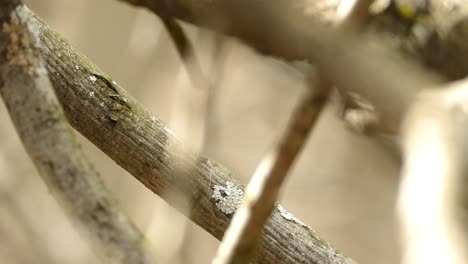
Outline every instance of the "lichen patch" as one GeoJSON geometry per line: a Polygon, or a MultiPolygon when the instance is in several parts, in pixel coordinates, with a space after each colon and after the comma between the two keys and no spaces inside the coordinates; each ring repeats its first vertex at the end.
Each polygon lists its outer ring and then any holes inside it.
{"type": "Polygon", "coordinates": [[[293,215],[285,210],[279,203],[276,203],[275,205],[278,211],[282,217],[289,221],[293,222],[309,229],[310,229],[310,227],[302,222],[293,215]]]}
{"type": "Polygon", "coordinates": [[[229,215],[234,213],[240,205],[243,196],[243,192],[242,188],[238,186],[231,182],[227,181],[225,186],[218,185],[214,185],[213,188],[214,189],[212,197],[216,202],[216,207],[224,213],[229,215]]]}

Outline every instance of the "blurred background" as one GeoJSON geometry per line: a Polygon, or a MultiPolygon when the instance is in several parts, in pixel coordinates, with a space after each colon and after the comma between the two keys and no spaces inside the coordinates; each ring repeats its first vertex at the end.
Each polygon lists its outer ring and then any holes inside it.
{"type": "MultiPolygon", "coordinates": [[[[27,0],[29,7],[84,54],[161,119],[169,124],[174,123],[176,133],[185,138],[187,143],[200,148],[203,154],[224,164],[246,183],[265,154],[275,143],[284,129],[293,108],[306,89],[306,78],[301,71],[276,59],[264,56],[233,40],[225,39],[221,41],[211,33],[186,25],[206,76],[214,83],[212,103],[204,142],[198,132],[204,116],[197,111],[183,110],[187,102],[197,110],[197,104],[203,101],[193,89],[174,46],[158,18],[147,10],[136,8],[114,0],[27,0]],[[179,127],[182,118],[191,124],[179,127]]],[[[399,260],[398,232],[394,210],[398,176],[398,160],[379,144],[367,137],[349,131],[339,118],[337,107],[330,105],[321,118],[283,188],[280,200],[285,208],[348,256],[362,264],[395,264],[399,260]]],[[[26,154],[10,121],[4,105],[0,103],[0,248],[0,263],[100,263],[71,225],[47,189],[26,154]]],[[[151,192],[76,132],[84,148],[118,201],[142,231],[147,232],[160,263],[209,263],[215,252],[219,242],[197,226],[186,221],[184,217],[151,192]]]]}

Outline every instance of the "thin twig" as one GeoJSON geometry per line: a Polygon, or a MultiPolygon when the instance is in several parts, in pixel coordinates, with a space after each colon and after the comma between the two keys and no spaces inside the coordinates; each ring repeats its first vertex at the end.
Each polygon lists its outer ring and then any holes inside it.
{"type": "Polygon", "coordinates": [[[39,29],[31,17],[30,13],[23,5],[2,0],[0,4],[1,24],[2,28],[1,37],[2,42],[1,49],[0,79],[2,84],[0,92],[26,150],[49,189],[72,221],[90,243],[92,250],[107,263],[135,264],[155,263],[146,247],[143,237],[125,214],[117,206],[105,188],[96,172],[80,151],[78,143],[66,121],[63,111],[54,93],[38,49],[39,41],[39,29]]]}
{"type": "MultiPolygon", "coordinates": [[[[205,116],[204,111],[195,111],[201,109],[205,109],[205,100],[199,100],[199,96],[191,96],[195,93],[202,93],[202,98],[207,87],[201,87],[201,80],[205,79],[202,73],[201,66],[190,39],[181,25],[177,20],[171,17],[160,16],[161,20],[171,39],[182,61],[183,67],[181,67],[173,91],[173,100],[171,112],[171,117],[168,123],[174,130],[183,139],[184,143],[197,153],[199,152],[199,147],[203,142],[204,121],[200,121],[200,114],[205,116]],[[186,73],[191,85],[187,85],[178,81],[185,80],[186,73]]],[[[187,234],[188,220],[179,214],[171,213],[172,207],[162,208],[160,203],[156,203],[150,220],[146,230],[146,235],[155,247],[168,244],[158,254],[160,258],[163,262],[177,262],[176,259],[180,258],[183,242],[187,234]],[[177,228],[177,231],[173,232],[168,241],[159,241],[162,232],[168,232],[165,230],[177,228]],[[161,214],[167,215],[165,221],[161,221],[161,214]]],[[[175,193],[169,190],[162,196],[179,196],[181,203],[190,204],[189,198],[182,193],[175,193]]],[[[184,172],[178,166],[174,166],[173,173],[178,174],[184,172]]],[[[176,152],[177,145],[172,151],[176,152]]]]}
{"type": "MultiPolygon", "coordinates": [[[[185,146],[195,153],[202,153],[208,141],[208,125],[211,124],[213,100],[214,98],[213,94],[216,89],[215,84],[209,76],[214,76],[212,70],[209,75],[205,75],[202,70],[201,62],[193,44],[188,35],[180,23],[175,19],[171,17],[160,17],[173,42],[178,52],[183,64],[177,76],[177,81],[173,90],[173,100],[171,112],[171,117],[168,123],[181,138],[185,146]],[[186,82],[186,76],[188,76],[189,83],[186,82]]],[[[172,249],[166,249],[162,255],[172,258],[182,257],[181,250],[184,250],[185,242],[190,231],[191,226],[187,224],[187,219],[175,219],[175,223],[179,225],[178,230],[172,238],[174,241],[178,241],[172,249]]],[[[148,237],[154,237],[155,232],[165,228],[160,226],[161,222],[157,220],[159,216],[155,215],[148,228],[148,237]]],[[[189,205],[189,196],[179,193],[177,195],[189,205]]],[[[209,34],[209,32],[196,28],[198,36],[202,34],[209,34]]],[[[175,166],[173,169],[175,173],[185,173],[175,166]]],[[[217,53],[220,45],[216,45],[213,53],[217,53]]],[[[166,195],[174,195],[170,189],[166,195]]],[[[174,146],[173,152],[177,152],[177,145],[174,146]]],[[[179,214],[176,218],[184,217],[179,214]]],[[[220,60],[216,56],[214,60],[220,60]]],[[[155,214],[159,214],[158,209],[155,214]]]]}
{"type": "MultiPolygon", "coordinates": [[[[160,17],[174,44],[183,62],[185,70],[191,82],[192,89],[185,89],[185,85],[178,85],[175,93],[174,108],[170,124],[186,143],[191,146],[194,152],[201,152],[207,140],[207,125],[210,121],[208,119],[211,115],[214,96],[211,96],[215,89],[214,84],[203,72],[199,58],[191,41],[180,23],[175,18],[166,16],[160,16],[160,17]]],[[[215,54],[220,45],[215,45],[215,54]]],[[[220,38],[215,39],[221,42],[220,38]]]]}
{"type": "Polygon", "coordinates": [[[176,19],[172,17],[160,16],[160,17],[174,44],[185,66],[187,72],[194,88],[206,90],[208,86],[208,83],[202,69],[200,61],[195,51],[195,49],[189,38],[187,34],[180,23],[176,19]]]}
{"type": "Polygon", "coordinates": [[[292,116],[289,124],[277,148],[272,151],[258,166],[246,190],[241,204],[224,236],[213,263],[215,264],[234,263],[248,263],[253,256],[256,249],[258,240],[261,236],[262,228],[273,208],[281,186],[290,168],[303,147],[309,134],[326,103],[330,89],[329,83],[317,76],[315,76],[314,84],[311,84],[310,91],[300,102],[292,116]]]}
{"type": "MultiPolygon", "coordinates": [[[[212,72],[208,75],[205,75],[202,69],[200,60],[190,39],[180,23],[175,18],[166,16],[160,16],[160,17],[174,44],[182,60],[189,78],[194,89],[187,92],[181,87],[179,93],[176,93],[176,100],[174,112],[175,118],[175,124],[170,123],[174,127],[178,127],[185,128],[184,131],[177,131],[185,139],[194,146],[193,150],[202,152],[206,145],[209,126],[213,115],[216,89],[217,82],[213,82],[213,78],[208,78],[208,76],[216,76],[217,74],[212,72]],[[200,119],[200,124],[190,125],[200,119]],[[192,138],[188,138],[185,134],[190,134],[192,138]],[[193,135],[199,136],[193,139],[193,135]],[[194,117],[186,115],[195,115],[194,117]]],[[[213,52],[213,60],[220,61],[218,56],[222,47],[223,38],[217,34],[213,38],[214,43],[213,52]]]]}

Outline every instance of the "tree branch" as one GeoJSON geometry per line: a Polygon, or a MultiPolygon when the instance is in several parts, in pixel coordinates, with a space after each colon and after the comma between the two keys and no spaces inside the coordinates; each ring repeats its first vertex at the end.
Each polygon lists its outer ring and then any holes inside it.
{"type": "Polygon", "coordinates": [[[311,81],[308,93],[301,99],[292,116],[289,124],[277,147],[268,155],[264,159],[258,166],[247,187],[240,207],[234,216],[231,224],[224,235],[223,240],[213,261],[213,264],[238,263],[249,263],[253,256],[258,245],[258,241],[261,236],[264,225],[273,210],[275,201],[278,199],[280,188],[286,177],[288,172],[305,144],[308,135],[310,131],[314,126],[322,110],[327,103],[328,95],[331,89],[329,82],[323,80],[318,75],[309,77],[311,81]]]}
{"type": "MultiPolygon", "coordinates": [[[[171,152],[167,145],[179,144],[170,129],[156,117],[149,112],[97,68],[87,59],[78,53],[57,33],[51,30],[30,11],[27,11],[33,23],[38,26],[41,43],[39,47],[52,83],[65,112],[67,118],[71,125],[152,191],[160,195],[168,190],[182,193],[189,196],[192,203],[190,212],[185,212],[190,219],[217,238],[221,238],[240,200],[243,189],[238,180],[226,168],[214,161],[191,153],[171,152]],[[175,166],[184,170],[185,173],[172,173],[175,166]]],[[[259,252],[260,263],[354,263],[316,235],[310,228],[286,212],[278,205],[266,226],[259,252]]],[[[174,207],[179,208],[177,201],[164,197],[174,207]]]]}
{"type": "Polygon", "coordinates": [[[174,44],[178,53],[180,56],[183,62],[194,89],[208,89],[206,79],[203,73],[200,61],[191,42],[186,33],[179,22],[175,18],[169,17],[160,17],[174,44]]]}
{"type": "MultiPolygon", "coordinates": [[[[304,49],[308,46],[314,48],[314,42],[308,35],[312,25],[326,25],[339,23],[342,17],[337,11],[340,1],[320,0],[313,1],[305,0],[294,1],[282,0],[267,1],[263,0],[256,1],[244,0],[233,1],[225,0],[200,1],[196,0],[120,0],[134,5],[146,7],[157,14],[174,17],[200,26],[209,28],[239,38],[258,50],[268,54],[287,59],[309,60],[314,61],[304,49]],[[293,18],[296,23],[284,23],[293,18]]],[[[462,1],[450,1],[436,0],[428,1],[408,0],[400,1],[388,0],[385,6],[374,4],[371,15],[366,24],[372,29],[377,29],[380,33],[385,32],[394,40],[395,47],[399,49],[406,54],[412,54],[421,64],[426,65],[442,74],[449,79],[458,79],[468,74],[468,61],[464,58],[468,57],[468,32],[464,29],[468,21],[468,12],[467,3],[462,1]]]]}
{"type": "MultiPolygon", "coordinates": [[[[317,9],[317,3],[305,0],[299,2],[286,0],[266,1],[241,0],[237,1],[223,0],[204,1],[186,0],[172,0],[168,1],[154,0],[126,0],[125,2],[147,7],[157,14],[168,15],[239,38],[249,45],[261,52],[290,60],[304,60],[315,63],[325,77],[338,87],[359,94],[370,101],[375,106],[386,131],[396,133],[404,112],[419,90],[441,83],[441,78],[429,73],[418,64],[409,61],[406,54],[389,49],[388,45],[379,39],[375,33],[360,33],[343,30],[332,30],[324,26],[323,11],[317,9]],[[265,28],[274,28],[274,30],[265,30],[265,28]]],[[[335,15],[333,24],[339,24],[335,15]]]]}
{"type": "Polygon", "coordinates": [[[439,91],[422,93],[412,107],[406,117],[403,132],[404,155],[405,159],[398,204],[404,237],[404,264],[441,263],[468,264],[468,255],[466,251],[468,244],[466,221],[468,202],[466,194],[466,185],[468,178],[468,166],[466,162],[466,157],[468,153],[468,144],[466,138],[468,131],[468,118],[467,114],[468,94],[468,79],[453,83],[448,87],[442,87],[439,91]]]}
{"type": "Polygon", "coordinates": [[[0,20],[2,30],[0,34],[0,84],[0,92],[16,128],[29,155],[49,189],[80,232],[88,239],[93,250],[107,263],[135,264],[154,263],[154,260],[146,246],[145,241],[140,233],[123,212],[116,206],[101,181],[97,173],[81,152],[53,90],[37,47],[39,43],[39,29],[36,20],[31,17],[31,12],[17,1],[0,1],[0,20]]]}

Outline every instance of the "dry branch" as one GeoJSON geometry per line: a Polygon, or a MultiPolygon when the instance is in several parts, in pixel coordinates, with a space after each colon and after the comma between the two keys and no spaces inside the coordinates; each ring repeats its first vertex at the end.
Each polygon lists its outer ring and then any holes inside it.
{"type": "MultiPolygon", "coordinates": [[[[52,83],[69,122],[76,129],[152,191],[157,194],[162,194],[169,190],[188,195],[192,202],[190,212],[186,212],[191,220],[220,240],[226,229],[238,202],[243,189],[239,182],[226,168],[212,160],[191,153],[171,152],[167,146],[178,144],[170,129],[156,117],[144,108],[124,90],[107,77],[87,59],[78,53],[57,33],[51,30],[30,11],[27,12],[33,22],[39,29],[40,44],[39,48],[46,65],[52,83]],[[172,173],[175,166],[185,169],[186,173],[172,173]]],[[[278,205],[265,228],[265,232],[259,251],[259,263],[354,263],[316,235],[310,228],[286,212],[278,205]]],[[[168,198],[167,202],[178,209],[178,202],[168,198]]]]}
{"type": "Polygon", "coordinates": [[[249,263],[253,256],[258,245],[258,241],[262,234],[263,226],[274,208],[274,204],[278,197],[280,188],[286,177],[288,172],[305,144],[310,131],[314,126],[322,110],[327,102],[328,95],[331,89],[329,82],[322,80],[319,75],[308,77],[312,79],[310,86],[310,90],[299,103],[292,116],[289,124],[277,147],[268,155],[264,159],[258,166],[247,187],[240,207],[234,216],[231,224],[224,235],[223,239],[213,263],[219,264],[232,263],[249,263]]]}
{"type": "Polygon", "coordinates": [[[97,173],[83,155],[55,95],[45,67],[38,49],[39,41],[39,30],[36,20],[31,17],[30,11],[16,1],[0,1],[0,20],[2,30],[0,34],[0,84],[0,92],[24,146],[50,191],[79,230],[90,242],[91,249],[107,263],[131,264],[136,263],[155,263],[146,246],[143,237],[129,219],[117,206],[102,183],[97,173]]]}
{"type": "Polygon", "coordinates": [[[198,89],[208,89],[206,79],[203,73],[200,61],[195,51],[195,49],[182,26],[177,20],[171,17],[160,17],[173,42],[183,62],[192,84],[193,88],[198,89]]]}
{"type": "MultiPolygon", "coordinates": [[[[173,42],[181,58],[184,65],[184,71],[182,71],[180,77],[188,75],[191,85],[187,88],[183,85],[177,85],[177,87],[175,95],[177,99],[172,110],[172,119],[169,124],[186,143],[191,145],[193,151],[201,153],[206,145],[207,136],[212,116],[213,115],[214,95],[216,88],[212,79],[207,76],[213,76],[217,74],[212,72],[206,75],[202,69],[202,66],[194,46],[180,23],[172,17],[160,17],[173,42]]],[[[213,41],[215,41],[213,54],[219,54],[222,44],[222,38],[217,36],[213,41]]],[[[216,56],[215,60],[220,60],[216,56]]]]}

